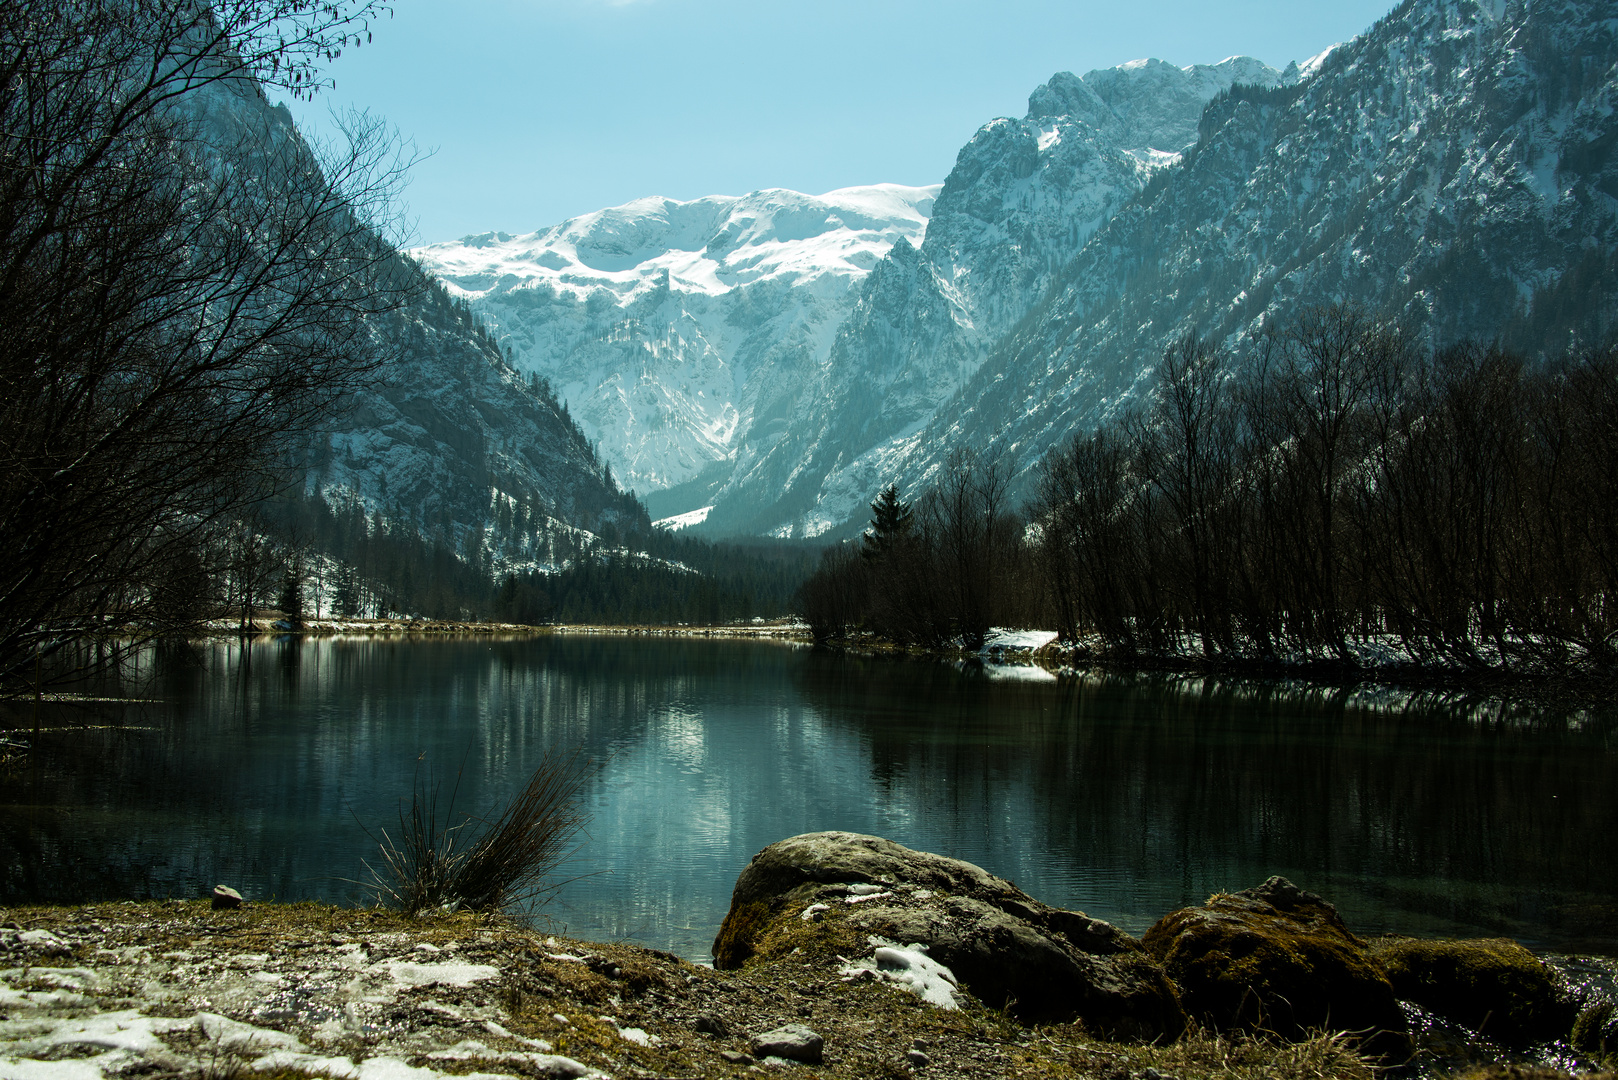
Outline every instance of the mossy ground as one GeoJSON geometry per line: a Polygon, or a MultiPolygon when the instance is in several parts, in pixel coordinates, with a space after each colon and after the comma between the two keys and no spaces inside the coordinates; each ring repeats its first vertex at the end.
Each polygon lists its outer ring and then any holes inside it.
{"type": "Polygon", "coordinates": [[[1610,1000],[1600,1000],[1580,1011],[1574,1022],[1571,1033],[1570,1041],[1574,1049],[1609,1059],[1618,1059],[1618,1005],[1610,1000]]]}
{"type": "Polygon", "coordinates": [[[1290,1039],[1331,1022],[1381,1039],[1389,1053],[1409,1052],[1401,1039],[1379,1033],[1405,1029],[1388,977],[1360,939],[1346,930],[1329,907],[1309,904],[1289,913],[1238,895],[1216,894],[1202,907],[1174,911],[1149,929],[1142,941],[1179,987],[1188,1012],[1223,1029],[1274,1031],[1290,1039]]]}

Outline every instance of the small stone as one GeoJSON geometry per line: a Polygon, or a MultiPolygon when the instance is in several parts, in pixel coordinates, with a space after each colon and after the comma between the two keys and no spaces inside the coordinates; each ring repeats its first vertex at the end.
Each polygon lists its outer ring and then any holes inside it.
{"type": "Polygon", "coordinates": [[[751,1045],[753,1053],[760,1057],[777,1057],[809,1064],[821,1064],[823,1057],[824,1040],[820,1035],[802,1024],[789,1024],[752,1038],[751,1045]]]}
{"type": "Polygon", "coordinates": [[[723,1039],[728,1039],[731,1035],[727,1024],[719,1017],[705,1014],[697,1017],[694,1022],[693,1027],[695,1031],[723,1039]]]}
{"type": "Polygon", "coordinates": [[[922,1068],[931,1065],[932,1059],[924,1052],[918,1049],[912,1049],[906,1052],[906,1059],[911,1066],[915,1068],[922,1068]]]}
{"type": "Polygon", "coordinates": [[[750,1066],[755,1064],[755,1059],[748,1054],[732,1050],[723,1050],[720,1056],[729,1063],[740,1066],[750,1066]]]}
{"type": "Polygon", "coordinates": [[[241,907],[244,901],[241,893],[231,887],[223,885],[217,885],[212,892],[212,909],[217,910],[226,910],[241,907]]]}

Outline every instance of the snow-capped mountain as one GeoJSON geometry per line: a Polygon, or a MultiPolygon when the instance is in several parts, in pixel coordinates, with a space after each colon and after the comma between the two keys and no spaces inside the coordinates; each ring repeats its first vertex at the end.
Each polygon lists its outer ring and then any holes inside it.
{"type": "Polygon", "coordinates": [[[1025,117],[988,122],[963,149],[941,189],[857,188],[816,198],[778,191],[685,203],[647,199],[520,238],[495,233],[421,251],[422,261],[489,321],[519,368],[546,375],[575,410],[606,460],[662,515],[711,533],[819,534],[858,527],[875,492],[892,481],[915,495],[956,447],[1007,455],[1026,476],[1043,453],[1073,433],[1088,430],[1142,393],[1167,342],[1191,329],[1236,345],[1308,304],[1348,300],[1404,321],[1438,344],[1469,336],[1547,352],[1618,326],[1618,0],[1408,0],[1362,36],[1281,71],[1245,57],[1185,69],[1153,59],[1050,80],[1032,93],[1025,117]]]}
{"type": "MultiPolygon", "coordinates": [[[[1404,323],[1435,347],[1467,337],[1554,355],[1573,341],[1607,341],[1618,323],[1618,4],[1610,0],[1408,0],[1364,35],[1332,51],[1308,80],[1269,89],[1241,88],[1214,101],[1201,116],[1197,145],[1107,223],[1055,277],[1049,294],[1005,337],[957,400],[916,437],[911,454],[884,478],[917,490],[953,446],[1006,453],[1026,474],[1042,453],[1075,432],[1087,431],[1143,392],[1166,345],[1189,329],[1241,347],[1269,326],[1283,327],[1302,306],[1343,300],[1404,323]]],[[[845,497],[825,512],[860,516],[845,497]]]]}
{"type": "Polygon", "coordinates": [[[732,458],[740,447],[776,438],[818,376],[859,283],[896,242],[921,242],[938,189],[879,185],[810,196],[780,189],[686,201],[649,197],[519,237],[495,232],[416,250],[416,257],[489,322],[516,367],[546,377],[625,485],[643,492],[672,487],[732,458]]]}
{"type": "Polygon", "coordinates": [[[1055,273],[1112,214],[1193,142],[1203,105],[1235,83],[1275,86],[1298,81],[1298,67],[1280,71],[1239,56],[1221,63],[1182,68],[1151,59],[1078,76],[1060,73],[1034,93],[1026,119],[993,121],[974,138],[941,188],[855,187],[816,197],[778,190],[688,202],[648,198],[523,236],[489,233],[414,251],[425,266],[487,318],[517,368],[547,377],[625,484],[643,493],[654,512],[698,521],[709,532],[819,533],[871,497],[865,489],[909,449],[911,439],[979,368],[993,343],[1043,295],[1055,273]],[[826,502],[827,489],[845,490],[848,497],[826,502]]]}

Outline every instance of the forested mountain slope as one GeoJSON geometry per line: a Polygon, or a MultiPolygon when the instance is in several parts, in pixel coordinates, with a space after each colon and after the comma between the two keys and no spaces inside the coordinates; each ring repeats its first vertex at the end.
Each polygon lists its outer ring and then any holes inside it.
{"type": "Polygon", "coordinates": [[[921,248],[900,243],[870,276],[835,343],[808,410],[776,443],[742,450],[730,481],[717,493],[709,527],[718,530],[818,534],[863,515],[865,504],[921,446],[922,433],[980,368],[996,342],[1046,294],[1061,267],[1160,171],[1172,166],[1197,137],[1197,122],[1207,102],[1234,85],[1286,86],[1308,75],[1294,65],[1281,72],[1245,56],[1182,69],[1158,60],[1139,61],[1077,77],[1061,72],[1032,93],[1026,118],[992,120],[963,148],[940,193],[921,248]]]}
{"type": "Polygon", "coordinates": [[[1364,35],[1330,53],[1313,77],[1292,86],[1235,89],[1212,103],[1200,120],[1198,144],[1106,225],[1059,274],[1049,296],[998,345],[994,355],[921,437],[896,475],[907,486],[921,485],[951,448],[966,446],[1007,454],[1025,471],[1053,444],[1110,416],[1141,393],[1166,345],[1189,330],[1244,346],[1308,305],[1345,301],[1404,324],[1434,346],[1473,337],[1549,354],[1611,335],[1618,310],[1618,163],[1613,152],[1618,143],[1618,5],[1608,0],[1408,0],[1364,35]]]}
{"type": "MultiPolygon", "coordinates": [[[[358,393],[324,430],[312,434],[305,462],[304,492],[336,503],[357,501],[368,511],[466,554],[479,541],[518,564],[545,561],[543,535],[563,528],[598,531],[606,525],[645,525],[645,510],[618,487],[590,444],[548,388],[513,371],[478,317],[431,279],[410,257],[399,252],[393,274],[414,283],[404,306],[372,318],[369,331],[385,362],[370,387],[358,393]]],[[[236,81],[209,88],[192,107],[219,145],[302,143],[286,109],[270,105],[258,87],[236,81]]]]}

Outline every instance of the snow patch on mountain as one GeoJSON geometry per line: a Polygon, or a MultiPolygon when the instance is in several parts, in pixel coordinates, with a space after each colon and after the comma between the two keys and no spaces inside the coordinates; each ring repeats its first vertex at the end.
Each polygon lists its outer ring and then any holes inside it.
{"type": "Polygon", "coordinates": [[[653,527],[667,530],[672,532],[702,524],[714,508],[710,505],[680,514],[667,517],[652,522],[653,527]]]}
{"type": "Polygon", "coordinates": [[[774,277],[804,284],[826,273],[863,277],[901,236],[919,244],[939,188],[884,184],[841,189],[817,196],[772,188],[738,197],[713,196],[686,202],[654,196],[573,218],[551,228],[519,236],[491,232],[415,249],[413,253],[459,297],[478,301],[546,284],[558,294],[586,300],[597,290],[607,289],[620,304],[642,293],[668,288],[684,293],[720,296],[736,288],[774,277]]]}
{"type": "Polygon", "coordinates": [[[486,319],[518,369],[547,379],[622,482],[643,493],[690,481],[717,463],[728,462],[748,439],[767,439],[798,411],[799,398],[824,362],[860,282],[896,243],[922,243],[939,188],[881,184],[810,195],[779,189],[685,201],[652,197],[582,216],[531,234],[488,233],[413,251],[422,264],[486,319]]]}

